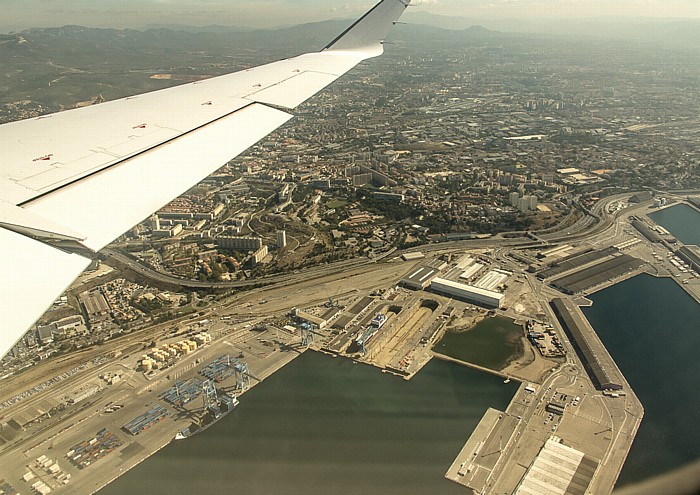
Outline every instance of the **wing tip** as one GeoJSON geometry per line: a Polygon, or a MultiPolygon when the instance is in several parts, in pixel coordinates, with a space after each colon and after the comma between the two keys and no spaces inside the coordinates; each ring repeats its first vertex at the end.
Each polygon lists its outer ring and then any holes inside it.
{"type": "Polygon", "coordinates": [[[368,57],[377,56],[383,54],[383,44],[384,40],[405,10],[410,5],[412,0],[382,0],[345,30],[325,47],[323,51],[363,52],[368,57]]]}

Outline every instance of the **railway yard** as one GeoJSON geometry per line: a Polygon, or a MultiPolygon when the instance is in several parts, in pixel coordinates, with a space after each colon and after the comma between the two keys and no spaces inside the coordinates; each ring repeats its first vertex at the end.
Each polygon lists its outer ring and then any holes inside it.
{"type": "Polygon", "coordinates": [[[526,493],[546,456],[562,457],[572,464],[570,484],[581,489],[577,493],[606,493],[611,492],[643,415],[643,407],[579,309],[588,294],[641,272],[673,277],[689,293],[700,301],[700,275],[675,262],[675,244],[663,239],[653,243],[632,227],[628,217],[642,215],[648,205],[631,205],[606,220],[605,226],[584,240],[523,246],[464,242],[430,245],[421,250],[427,258],[407,261],[398,256],[380,263],[368,262],[337,273],[331,268],[310,280],[300,279],[291,285],[256,288],[216,303],[200,314],[164,324],[56,360],[0,382],[0,477],[21,493],[92,493],[170,442],[177,433],[214,421],[211,395],[237,397],[245,408],[245,392],[309,348],[372,366],[408,380],[435,356],[432,346],[447,330],[467,327],[493,315],[507,317],[523,326],[522,352],[503,369],[486,370],[522,384],[505,411],[489,410],[472,434],[465,432],[465,444],[444,476],[478,493],[526,493]],[[458,289],[455,297],[431,290],[428,278],[424,288],[408,287],[403,281],[427,264],[458,289]],[[484,293],[499,304],[495,306],[474,303],[484,293]]]}

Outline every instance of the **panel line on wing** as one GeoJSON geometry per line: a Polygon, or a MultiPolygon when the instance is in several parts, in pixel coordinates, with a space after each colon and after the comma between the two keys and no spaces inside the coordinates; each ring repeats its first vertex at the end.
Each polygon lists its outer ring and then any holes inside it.
{"type": "Polygon", "coordinates": [[[33,202],[47,195],[103,172],[122,164],[138,156],[168,144],[192,133],[224,119],[255,104],[256,102],[252,101],[233,111],[214,119],[171,138],[167,140],[141,150],[128,156],[123,157],[100,168],[92,171],[86,174],[78,174],[79,176],[54,188],[44,191],[30,199],[16,205],[21,207],[29,205],[33,202]]]}
{"type": "Polygon", "coordinates": [[[36,215],[80,232],[85,238],[80,244],[93,251],[97,251],[176,197],[182,194],[268,134],[292,118],[291,114],[257,103],[253,103],[223,119],[219,119],[209,126],[204,126],[173,141],[167,146],[160,146],[109,169],[109,173],[98,173],[32,201],[26,208],[36,215]]]}

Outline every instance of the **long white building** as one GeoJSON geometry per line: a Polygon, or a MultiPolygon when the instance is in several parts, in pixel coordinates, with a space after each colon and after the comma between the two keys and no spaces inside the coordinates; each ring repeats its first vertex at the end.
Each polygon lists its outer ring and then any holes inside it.
{"type": "Polygon", "coordinates": [[[501,308],[504,295],[500,293],[456,282],[441,278],[436,278],[432,280],[430,287],[432,291],[442,295],[489,307],[501,308]]]}
{"type": "Polygon", "coordinates": [[[226,249],[249,251],[254,251],[258,250],[263,246],[261,238],[253,237],[244,237],[222,236],[216,239],[218,247],[226,249]]]}
{"type": "Polygon", "coordinates": [[[469,266],[466,269],[459,277],[466,280],[474,276],[483,268],[484,268],[484,265],[480,263],[474,263],[469,266]]]}

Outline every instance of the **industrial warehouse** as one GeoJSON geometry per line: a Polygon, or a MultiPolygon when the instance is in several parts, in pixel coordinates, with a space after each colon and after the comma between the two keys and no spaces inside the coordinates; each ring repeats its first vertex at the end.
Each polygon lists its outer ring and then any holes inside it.
{"type": "Polygon", "coordinates": [[[447,266],[447,263],[443,260],[438,259],[430,261],[428,264],[421,265],[416,268],[409,274],[401,280],[400,284],[405,287],[414,290],[422,290],[428,287],[433,279],[439,275],[447,266]]]}
{"type": "Polygon", "coordinates": [[[545,493],[549,494],[578,495],[586,492],[594,475],[599,463],[577,450],[564,444],[560,439],[553,437],[548,440],[531,465],[522,481],[513,495],[539,495],[545,493]],[[552,470],[553,465],[557,466],[557,471],[552,470]]]}
{"type": "Polygon", "coordinates": [[[561,298],[552,299],[551,306],[562,327],[570,338],[573,345],[592,381],[600,390],[619,390],[623,388],[620,381],[615,377],[614,366],[601,362],[600,353],[596,352],[595,348],[586,336],[593,333],[582,328],[586,321],[578,308],[571,303],[561,298]]]}
{"type": "Polygon", "coordinates": [[[617,279],[638,269],[647,263],[642,260],[620,252],[622,250],[636,244],[637,241],[633,240],[630,242],[597,250],[588,249],[565,257],[560,260],[552,262],[537,272],[538,279],[548,281],[552,287],[567,294],[578,294],[588,292],[604,283],[617,279]]]}
{"type": "Polygon", "coordinates": [[[485,274],[481,275],[487,268],[487,261],[477,262],[471,255],[463,255],[450,263],[444,260],[438,259],[414,268],[401,280],[400,285],[412,290],[430,290],[430,292],[488,308],[501,308],[503,304],[505,284],[513,273],[492,266],[485,274]]]}
{"type": "Polygon", "coordinates": [[[435,278],[430,285],[431,290],[438,294],[481,305],[488,307],[496,308],[501,307],[504,295],[500,293],[478,287],[460,283],[441,278],[435,278]]]}
{"type": "Polygon", "coordinates": [[[615,279],[632,272],[645,264],[645,262],[626,254],[622,254],[587,268],[559,278],[552,280],[551,285],[555,288],[567,294],[577,294],[585,292],[604,283],[615,279]]]}
{"type": "Polygon", "coordinates": [[[420,267],[413,272],[401,281],[401,285],[410,289],[417,290],[422,290],[429,286],[432,280],[439,274],[439,269],[426,266],[424,267],[420,267]]]}
{"type": "Polygon", "coordinates": [[[594,263],[614,255],[618,251],[614,248],[610,247],[603,249],[594,251],[590,248],[580,252],[572,254],[552,263],[548,266],[537,273],[537,277],[541,280],[545,280],[567,272],[575,270],[594,263]]]}
{"type": "Polygon", "coordinates": [[[683,246],[676,251],[676,255],[688,264],[696,273],[700,274],[700,247],[691,245],[689,246],[683,246]]]}

